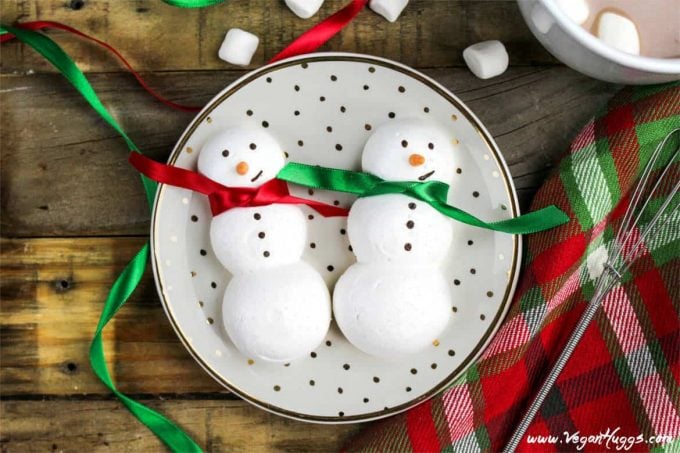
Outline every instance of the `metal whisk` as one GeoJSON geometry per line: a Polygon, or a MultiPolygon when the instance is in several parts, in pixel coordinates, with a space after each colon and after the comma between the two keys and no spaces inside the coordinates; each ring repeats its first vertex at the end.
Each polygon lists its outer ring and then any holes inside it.
{"type": "Polygon", "coordinates": [[[573,333],[504,451],[504,453],[511,453],[515,451],[528,428],[589,325],[607,293],[619,282],[640,254],[644,244],[654,236],[664,225],[668,223],[680,206],[680,181],[678,159],[680,155],[680,127],[667,135],[654,151],[645,167],[631,196],[630,203],[615,238],[610,244],[608,258],[603,270],[596,282],[594,295],[579,321],[573,333]],[[648,222],[642,222],[651,200],[660,197],[659,188],[672,187],[661,203],[657,211],[648,222]],[[670,157],[664,162],[660,161],[668,144],[672,142],[673,134],[677,136],[670,152],[670,157]],[[664,167],[658,177],[651,177],[654,170],[664,167]]]}

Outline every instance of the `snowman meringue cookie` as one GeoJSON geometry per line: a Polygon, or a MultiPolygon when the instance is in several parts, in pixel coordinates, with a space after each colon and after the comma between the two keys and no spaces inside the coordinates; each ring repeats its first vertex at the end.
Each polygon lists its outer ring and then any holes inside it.
{"type": "MultiPolygon", "coordinates": [[[[453,229],[451,220],[426,203],[401,194],[388,194],[357,199],[350,211],[347,230],[357,261],[340,278],[334,290],[333,298],[335,319],[346,338],[359,349],[369,354],[386,358],[416,353],[436,341],[448,324],[451,314],[452,290],[439,269],[451,246],[453,229]]],[[[456,147],[449,136],[436,126],[418,119],[407,119],[390,122],[376,129],[365,145],[362,156],[362,170],[390,181],[439,181],[449,184],[453,178],[456,147]]]]}
{"type": "MultiPolygon", "coordinates": [[[[225,330],[236,347],[248,358],[279,362],[288,362],[308,354],[323,340],[328,330],[331,316],[330,297],[326,284],[316,271],[301,260],[307,238],[307,229],[304,215],[297,205],[274,205],[233,208],[213,218],[210,228],[210,237],[213,250],[218,260],[233,274],[223,297],[222,316],[225,330]]],[[[227,129],[210,139],[202,148],[198,160],[198,171],[205,176],[227,187],[258,187],[274,178],[285,163],[284,152],[274,138],[260,128],[240,128],[227,129]]]]}

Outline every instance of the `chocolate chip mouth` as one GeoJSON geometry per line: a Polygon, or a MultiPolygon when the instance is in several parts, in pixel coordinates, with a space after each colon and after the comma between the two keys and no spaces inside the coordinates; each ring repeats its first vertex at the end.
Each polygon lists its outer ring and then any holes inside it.
{"type": "Polygon", "coordinates": [[[434,174],[435,172],[434,170],[430,172],[420,176],[418,179],[420,181],[424,181],[434,174]]]}
{"type": "Polygon", "coordinates": [[[260,170],[255,177],[251,179],[251,182],[255,182],[263,173],[263,172],[264,171],[260,170]]]}

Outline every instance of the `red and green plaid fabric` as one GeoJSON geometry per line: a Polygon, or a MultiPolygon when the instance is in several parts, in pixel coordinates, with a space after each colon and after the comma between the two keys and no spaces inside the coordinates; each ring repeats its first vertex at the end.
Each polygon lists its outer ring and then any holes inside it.
{"type": "MultiPolygon", "coordinates": [[[[503,449],[572,332],[594,290],[594,281],[606,259],[608,246],[628,204],[628,196],[648,158],[662,138],[680,125],[680,83],[662,86],[624,89],[578,134],[558,168],[535,196],[532,210],[555,204],[569,214],[572,220],[560,228],[528,236],[523,275],[505,323],[477,363],[441,395],[401,415],[377,423],[360,434],[345,447],[349,451],[487,452],[503,449]]],[[[646,252],[624,277],[623,284],[612,289],[521,443],[519,451],[680,451],[680,213],[676,211],[671,223],[645,244],[646,252]]]]}

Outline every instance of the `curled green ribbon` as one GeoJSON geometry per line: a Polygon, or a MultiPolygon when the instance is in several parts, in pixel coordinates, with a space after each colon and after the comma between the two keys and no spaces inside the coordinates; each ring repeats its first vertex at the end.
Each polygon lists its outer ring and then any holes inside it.
{"type": "Polygon", "coordinates": [[[181,8],[200,8],[215,5],[223,2],[225,0],[162,0],[164,3],[181,8]]]}
{"type": "MultiPolygon", "coordinates": [[[[116,388],[106,365],[102,333],[104,328],[117,311],[125,304],[142,278],[149,255],[149,246],[147,242],[128,264],[113,285],[106,299],[90,348],[90,362],[93,370],[97,376],[121,401],[130,411],[174,452],[202,452],[201,448],[185,432],[164,416],[125,395],[116,388]]],[[[56,67],[84,98],[90,105],[126,142],[130,150],[139,152],[138,148],[104,106],[90,83],[71,58],[53,41],[45,35],[37,32],[8,26],[0,25],[0,35],[11,32],[18,39],[34,49],[56,67]]],[[[152,206],[156,191],[156,183],[142,175],[142,181],[149,205],[152,206]]]]}
{"type": "Polygon", "coordinates": [[[426,202],[441,213],[455,220],[473,226],[496,231],[514,234],[528,234],[550,229],[568,222],[569,218],[565,213],[554,205],[513,218],[494,222],[486,222],[461,209],[448,205],[447,200],[449,185],[439,181],[418,182],[414,181],[386,181],[376,176],[367,173],[294,163],[289,163],[278,173],[277,178],[307,187],[350,193],[363,197],[391,194],[402,194],[426,202]]]}

